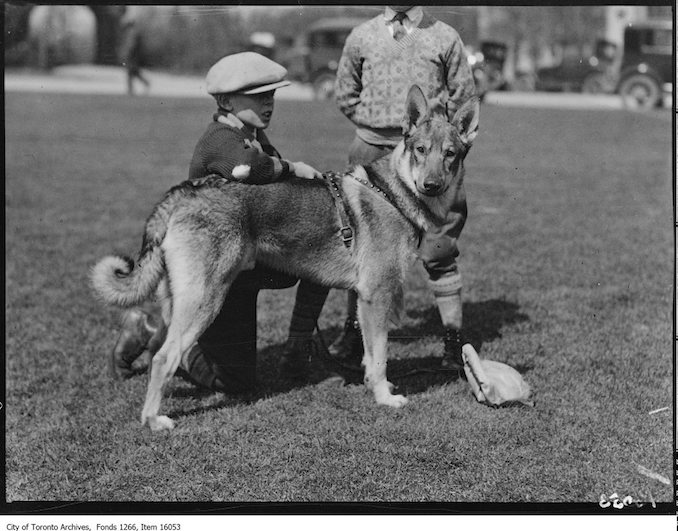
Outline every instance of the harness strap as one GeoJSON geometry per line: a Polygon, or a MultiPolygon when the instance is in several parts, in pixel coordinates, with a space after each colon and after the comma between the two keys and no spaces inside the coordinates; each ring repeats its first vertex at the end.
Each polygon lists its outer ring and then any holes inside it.
{"type": "Polygon", "coordinates": [[[331,189],[330,189],[340,221],[340,236],[346,248],[350,248],[353,240],[354,234],[353,228],[350,225],[345,203],[342,197],[337,181],[338,175],[334,172],[331,171],[323,173],[323,178],[328,181],[331,189]]]}
{"type": "MultiPolygon", "coordinates": [[[[419,227],[415,225],[409,217],[405,215],[394,200],[389,195],[389,194],[371,182],[356,176],[352,173],[348,173],[352,178],[363,185],[373,190],[384,197],[384,199],[396,209],[414,228],[418,236],[418,246],[420,245],[423,237],[423,231],[419,227]]],[[[371,173],[371,168],[369,165],[363,167],[367,173],[369,177],[371,173]]]]}
{"type": "Polygon", "coordinates": [[[395,203],[389,196],[387,193],[371,182],[356,176],[355,174],[349,172],[348,175],[358,182],[367,187],[370,188],[384,197],[388,203],[395,207],[394,208],[398,209],[395,203]]]}
{"type": "MultiPolygon", "coordinates": [[[[375,192],[383,197],[385,201],[395,208],[416,230],[420,246],[424,232],[411,221],[402,211],[394,200],[389,195],[389,194],[371,182],[357,176],[352,172],[348,172],[344,174],[340,174],[330,171],[323,174],[323,178],[329,182],[331,189],[331,193],[341,221],[341,225],[340,234],[346,247],[349,248],[353,237],[353,230],[349,223],[346,208],[346,204],[342,197],[337,180],[344,176],[349,176],[364,186],[371,189],[375,192]]],[[[366,167],[366,172],[370,167],[366,167]]]]}

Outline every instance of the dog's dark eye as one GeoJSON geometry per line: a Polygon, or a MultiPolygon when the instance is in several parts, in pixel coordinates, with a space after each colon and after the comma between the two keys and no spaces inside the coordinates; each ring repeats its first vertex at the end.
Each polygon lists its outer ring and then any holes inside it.
{"type": "Polygon", "coordinates": [[[454,151],[453,151],[449,149],[447,151],[446,149],[445,155],[446,157],[453,158],[455,155],[454,151]]]}
{"type": "Polygon", "coordinates": [[[425,147],[420,145],[415,148],[417,152],[421,154],[425,154],[425,147]]]}

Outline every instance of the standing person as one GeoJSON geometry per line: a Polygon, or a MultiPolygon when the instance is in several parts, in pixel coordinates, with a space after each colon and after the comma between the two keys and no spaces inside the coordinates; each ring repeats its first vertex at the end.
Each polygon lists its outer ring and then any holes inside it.
{"type": "Polygon", "coordinates": [[[150,83],[146,77],[141,73],[141,65],[143,61],[142,40],[140,30],[136,21],[132,16],[125,14],[121,20],[120,60],[126,69],[127,77],[127,89],[129,95],[134,95],[134,80],[137,79],[144,85],[147,92],[150,88],[150,83]]]}
{"type": "MultiPolygon", "coordinates": [[[[456,30],[432,17],[419,6],[387,6],[384,12],[356,27],[347,38],[337,72],[335,96],[339,109],[358,127],[349,151],[349,165],[366,165],[381,157],[389,155],[402,138],[402,122],[408,90],[414,83],[420,86],[428,100],[437,99],[452,112],[476,92],[473,77],[465,55],[463,43],[456,30]]],[[[457,240],[467,217],[465,194],[462,186],[450,206],[445,224],[426,233],[418,250],[428,275],[428,282],[433,292],[445,331],[443,367],[460,370],[463,366],[461,354],[462,338],[462,282],[457,263],[458,251],[457,240]]],[[[347,319],[342,333],[330,347],[330,352],[335,358],[357,360],[363,353],[362,340],[356,317],[357,294],[348,292],[347,319]]]]}
{"type": "MultiPolygon", "coordinates": [[[[256,185],[261,185],[293,177],[314,178],[322,174],[304,162],[291,162],[281,158],[264,133],[273,115],[275,89],[291,84],[286,78],[286,68],[255,52],[243,52],[222,58],[209,71],[206,78],[207,90],[215,99],[218,109],[196,146],[189,168],[189,179],[194,180],[214,174],[256,185]]],[[[257,296],[260,289],[282,289],[294,286],[298,279],[257,264],[254,269],[240,273],[230,289],[220,312],[192,349],[185,354],[181,364],[185,376],[198,385],[217,391],[239,393],[253,390],[256,383],[256,354],[257,296]]],[[[314,345],[312,336],[315,324],[327,297],[328,289],[302,280],[298,288],[288,339],[283,354],[282,369],[288,376],[298,379],[306,378],[314,345]]],[[[164,332],[158,313],[159,309],[147,310],[136,308],[127,312],[122,333],[111,355],[115,376],[129,376],[132,363],[151,342],[161,343],[164,332]]]]}

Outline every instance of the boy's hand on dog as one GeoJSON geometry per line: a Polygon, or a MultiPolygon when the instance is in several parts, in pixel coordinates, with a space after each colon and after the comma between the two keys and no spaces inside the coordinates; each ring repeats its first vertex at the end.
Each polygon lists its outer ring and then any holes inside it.
{"type": "Polygon", "coordinates": [[[294,173],[298,177],[307,179],[322,178],[322,174],[317,170],[309,165],[303,162],[294,162],[290,164],[294,173]]]}

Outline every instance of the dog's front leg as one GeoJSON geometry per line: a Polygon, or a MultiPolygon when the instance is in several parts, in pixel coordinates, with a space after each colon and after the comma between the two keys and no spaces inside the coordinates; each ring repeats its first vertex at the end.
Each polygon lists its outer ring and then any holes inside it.
{"type": "Polygon", "coordinates": [[[387,358],[388,322],[389,306],[382,301],[373,301],[369,302],[359,297],[358,304],[358,318],[362,331],[364,350],[363,364],[365,368],[364,382],[367,387],[372,390],[377,403],[398,408],[403,406],[409,401],[403,395],[392,395],[393,386],[386,378],[387,358]]]}

